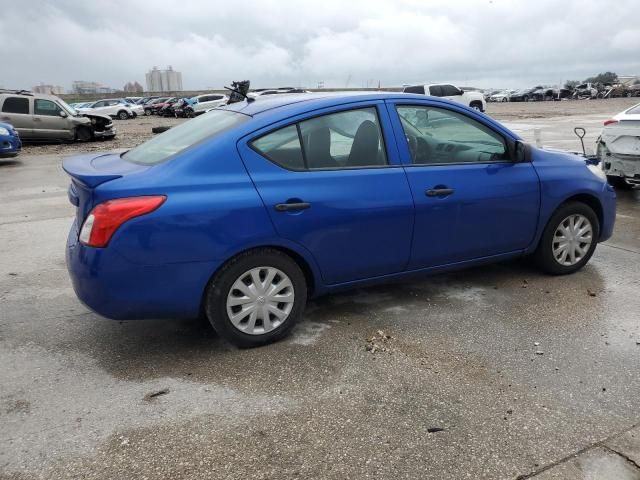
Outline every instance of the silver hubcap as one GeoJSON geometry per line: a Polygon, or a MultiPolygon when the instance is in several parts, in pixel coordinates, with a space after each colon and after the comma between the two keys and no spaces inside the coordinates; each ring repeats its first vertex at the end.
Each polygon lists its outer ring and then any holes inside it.
{"type": "Polygon", "coordinates": [[[261,335],[273,330],[280,326],[288,317],[294,305],[295,294],[292,282],[286,274],[274,267],[255,267],[240,276],[233,284],[228,294],[227,301],[227,313],[231,322],[238,330],[251,335],[261,335]]]}
{"type": "Polygon", "coordinates": [[[578,214],[574,214],[569,216],[562,221],[557,228],[554,234],[552,248],[554,257],[558,263],[564,266],[572,266],[582,260],[589,250],[592,242],[592,226],[589,220],[585,216],[578,214]]]}

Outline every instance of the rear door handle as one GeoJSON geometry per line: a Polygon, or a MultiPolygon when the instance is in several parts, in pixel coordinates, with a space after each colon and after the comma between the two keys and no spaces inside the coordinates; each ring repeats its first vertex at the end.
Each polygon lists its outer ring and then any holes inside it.
{"type": "Polygon", "coordinates": [[[304,210],[310,208],[310,203],[304,202],[297,202],[293,203],[283,203],[274,205],[275,210],[280,212],[300,210],[304,210]]]}
{"type": "Polygon", "coordinates": [[[455,190],[451,188],[436,188],[432,189],[429,189],[425,191],[425,195],[429,197],[432,197],[445,196],[453,194],[455,190]]]}

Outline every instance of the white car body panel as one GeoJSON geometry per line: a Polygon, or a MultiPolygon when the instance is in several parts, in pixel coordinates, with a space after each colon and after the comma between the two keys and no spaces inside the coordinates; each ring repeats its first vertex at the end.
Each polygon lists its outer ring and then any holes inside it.
{"type": "Polygon", "coordinates": [[[624,178],[629,185],[640,185],[640,103],[613,117],[617,122],[604,126],[596,145],[596,151],[601,161],[603,169],[607,176],[624,178]]]}

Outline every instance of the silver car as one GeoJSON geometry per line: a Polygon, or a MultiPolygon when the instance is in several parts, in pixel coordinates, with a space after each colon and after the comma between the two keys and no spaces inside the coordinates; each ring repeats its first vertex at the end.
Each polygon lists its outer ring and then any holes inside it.
{"type": "Polygon", "coordinates": [[[0,122],[7,122],[13,125],[23,140],[30,141],[86,141],[94,139],[102,139],[114,137],[116,133],[112,121],[108,116],[96,114],[80,113],[57,96],[41,94],[24,91],[0,90],[0,122]]]}

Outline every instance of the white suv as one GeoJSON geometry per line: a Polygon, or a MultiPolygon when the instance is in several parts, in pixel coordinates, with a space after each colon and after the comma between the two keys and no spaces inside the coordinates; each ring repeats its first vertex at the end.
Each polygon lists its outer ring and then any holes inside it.
{"type": "Polygon", "coordinates": [[[218,106],[225,105],[229,99],[228,95],[220,94],[204,94],[192,98],[193,102],[192,101],[191,107],[195,115],[198,115],[218,106]]]}
{"type": "Polygon", "coordinates": [[[428,85],[422,85],[408,86],[404,88],[403,93],[410,93],[427,95],[444,98],[460,103],[482,112],[486,111],[486,102],[482,93],[474,91],[465,91],[450,84],[432,84],[428,85]]]}
{"type": "Polygon", "coordinates": [[[86,107],[78,109],[82,113],[98,113],[122,120],[124,120],[135,117],[136,115],[126,103],[118,99],[103,99],[95,102],[86,107]]]}

